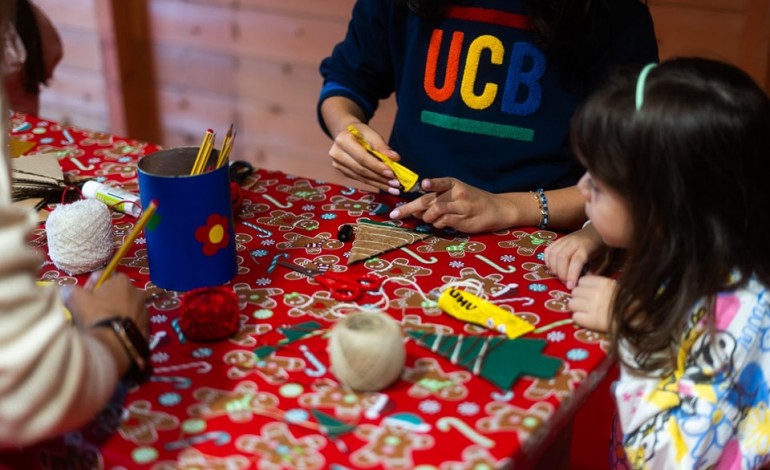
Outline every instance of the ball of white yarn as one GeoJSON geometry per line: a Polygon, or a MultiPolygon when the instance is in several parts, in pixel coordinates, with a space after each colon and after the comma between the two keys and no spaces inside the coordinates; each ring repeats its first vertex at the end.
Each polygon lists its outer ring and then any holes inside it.
{"type": "Polygon", "coordinates": [[[383,312],[355,312],[348,315],[331,328],[328,349],[331,365],[331,371],[341,383],[356,391],[369,392],[382,390],[399,378],[404,367],[406,355],[400,324],[383,312]]]}
{"type": "Polygon", "coordinates": [[[46,222],[46,232],[49,255],[55,266],[71,275],[75,275],[94,271],[108,263],[114,248],[113,243],[112,221],[109,208],[102,202],[92,199],[88,199],[60,205],[50,213],[46,222]]]}

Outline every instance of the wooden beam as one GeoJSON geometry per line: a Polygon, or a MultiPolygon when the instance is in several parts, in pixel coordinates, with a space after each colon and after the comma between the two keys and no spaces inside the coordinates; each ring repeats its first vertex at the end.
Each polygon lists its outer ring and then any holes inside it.
{"type": "Polygon", "coordinates": [[[148,0],[95,0],[98,30],[103,58],[111,132],[120,135],[158,144],[161,140],[156,98],[152,46],[149,35],[148,0]]]}

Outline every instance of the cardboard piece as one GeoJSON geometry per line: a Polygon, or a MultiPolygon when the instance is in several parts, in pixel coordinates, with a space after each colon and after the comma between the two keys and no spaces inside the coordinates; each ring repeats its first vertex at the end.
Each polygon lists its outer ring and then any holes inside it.
{"type": "Polygon", "coordinates": [[[366,220],[362,220],[358,222],[355,231],[355,236],[351,252],[347,262],[348,265],[379,255],[433,236],[431,233],[424,233],[390,225],[366,220]]]}

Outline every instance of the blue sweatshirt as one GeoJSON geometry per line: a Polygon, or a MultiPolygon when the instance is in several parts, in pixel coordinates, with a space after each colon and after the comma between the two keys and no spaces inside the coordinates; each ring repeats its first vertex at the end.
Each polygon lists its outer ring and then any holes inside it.
{"type": "Polygon", "coordinates": [[[379,101],[396,92],[397,112],[388,144],[402,156],[401,163],[423,177],[452,176],[472,185],[494,193],[558,188],[575,185],[583,170],[570,151],[568,141],[569,121],[576,108],[616,64],[642,64],[659,60],[652,21],[647,7],[637,0],[609,0],[607,17],[598,22],[596,62],[585,66],[587,78],[580,86],[565,86],[558,68],[533,41],[530,25],[521,0],[473,0],[461,6],[452,6],[442,18],[426,19],[416,15],[400,2],[392,0],[357,0],[346,37],[320,65],[324,83],[318,104],[330,96],[344,96],[356,102],[370,119],[379,101]]]}

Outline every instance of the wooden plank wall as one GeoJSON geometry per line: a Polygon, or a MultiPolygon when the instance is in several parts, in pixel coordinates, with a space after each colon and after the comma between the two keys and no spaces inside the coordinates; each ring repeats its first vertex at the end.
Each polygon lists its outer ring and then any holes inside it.
{"type": "MultiPolygon", "coordinates": [[[[155,141],[165,146],[197,145],[208,127],[217,131],[221,139],[231,122],[239,129],[234,152],[236,158],[243,158],[267,168],[349,184],[331,169],[327,154],[331,141],[321,132],[316,121],[316,100],[321,84],[317,66],[344,34],[354,0],[35,0],[60,29],[66,54],[49,89],[43,95],[40,115],[84,127],[127,135],[138,139],[155,141]],[[131,68],[118,77],[110,69],[118,56],[110,51],[110,31],[132,36],[118,38],[136,46],[131,68]],[[130,126],[115,116],[121,114],[132,120],[153,109],[152,118],[130,126]],[[114,81],[127,79],[130,93],[115,97],[121,88],[114,81]],[[112,18],[105,11],[105,4],[113,4],[117,24],[104,24],[112,18]],[[149,71],[150,79],[136,78],[143,70],[149,71]],[[148,123],[157,128],[155,133],[140,126],[148,123]]],[[[768,72],[770,33],[770,0],[648,0],[657,29],[662,58],[691,54],[713,56],[738,64],[769,89],[768,72]]],[[[395,105],[389,99],[374,124],[386,135],[395,105]]]]}

